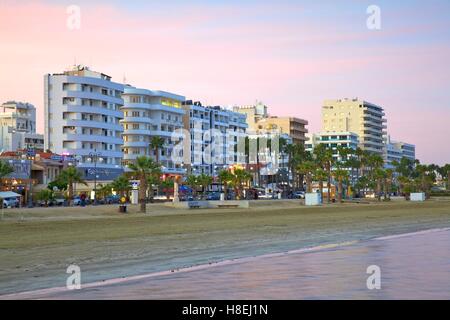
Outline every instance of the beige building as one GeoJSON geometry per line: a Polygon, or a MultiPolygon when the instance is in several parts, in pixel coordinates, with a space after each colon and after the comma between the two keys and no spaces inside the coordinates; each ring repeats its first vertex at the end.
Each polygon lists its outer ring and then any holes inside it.
{"type": "Polygon", "coordinates": [[[255,105],[251,106],[234,107],[233,111],[246,114],[247,118],[247,123],[249,127],[247,131],[252,134],[259,135],[264,135],[268,133],[273,134],[287,134],[291,138],[293,143],[300,144],[304,144],[306,140],[306,137],[308,121],[299,118],[291,117],[284,117],[270,116],[267,112],[267,106],[258,101],[255,105]]]}
{"type": "Polygon", "coordinates": [[[341,99],[337,100],[325,100],[322,109],[322,132],[355,132],[359,137],[359,146],[361,149],[376,153],[383,155],[384,151],[384,144],[383,137],[386,133],[386,123],[385,114],[382,107],[376,105],[359,99],[341,99]]]}

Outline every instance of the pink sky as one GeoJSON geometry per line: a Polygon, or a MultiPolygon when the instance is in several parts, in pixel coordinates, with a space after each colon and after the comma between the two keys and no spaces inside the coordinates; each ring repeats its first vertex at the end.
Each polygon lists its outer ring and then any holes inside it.
{"type": "MultiPolygon", "coordinates": [[[[66,5],[43,1],[19,2],[0,0],[0,102],[15,100],[31,102],[38,108],[38,131],[43,131],[43,74],[63,71],[75,61],[112,76],[114,81],[121,82],[125,74],[128,83],[138,87],[170,91],[207,104],[221,105],[250,104],[257,99],[267,104],[273,115],[291,115],[309,120],[311,132],[320,131],[320,110],[323,99],[332,98],[357,97],[379,104],[386,109],[389,132],[393,139],[417,144],[417,157],[424,162],[450,163],[450,148],[445,146],[445,138],[450,136],[450,115],[448,86],[450,78],[449,56],[450,48],[448,41],[439,41],[441,22],[432,20],[417,24],[401,23],[392,19],[398,12],[393,9],[385,14],[386,23],[381,31],[369,31],[365,26],[365,8],[350,25],[336,23],[334,14],[327,25],[319,14],[310,16],[308,6],[290,4],[281,7],[268,4],[241,7],[237,4],[208,6],[199,4],[180,7],[162,15],[160,10],[138,10],[100,3],[96,5],[81,4],[81,30],[69,30],[66,26],[66,5]],[[288,19],[287,15],[295,14],[303,19],[288,19]],[[424,41],[432,35],[437,41],[424,41]]],[[[410,17],[419,14],[411,9],[410,17]]]]}

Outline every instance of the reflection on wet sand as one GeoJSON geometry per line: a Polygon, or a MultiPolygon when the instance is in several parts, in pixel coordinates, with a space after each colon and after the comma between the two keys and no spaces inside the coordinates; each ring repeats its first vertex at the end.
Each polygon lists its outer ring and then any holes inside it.
{"type": "Polygon", "coordinates": [[[450,230],[436,230],[431,232],[420,233],[397,237],[367,241],[351,245],[309,252],[283,254],[249,259],[243,261],[208,267],[193,271],[177,273],[86,289],[25,296],[22,298],[67,299],[290,299],[450,299],[450,230]],[[367,277],[366,270],[369,265],[378,265],[381,269],[381,290],[368,290],[366,284],[367,277]]]}

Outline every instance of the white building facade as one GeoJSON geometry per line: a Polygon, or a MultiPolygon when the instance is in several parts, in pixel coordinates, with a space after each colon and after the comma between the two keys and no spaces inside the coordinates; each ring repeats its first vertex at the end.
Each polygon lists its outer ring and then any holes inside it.
{"type": "Polygon", "coordinates": [[[21,149],[35,149],[42,150],[44,147],[44,138],[42,134],[36,134],[36,109],[32,104],[14,101],[10,101],[0,105],[0,131],[1,139],[0,150],[5,151],[15,151],[21,149]]]}
{"type": "Polygon", "coordinates": [[[384,143],[383,138],[386,133],[386,124],[385,114],[383,108],[375,104],[358,99],[341,99],[337,100],[325,100],[322,109],[322,132],[353,132],[357,134],[359,138],[359,145],[361,149],[381,155],[384,155],[384,143]]]}
{"type": "Polygon", "coordinates": [[[77,160],[77,167],[83,172],[86,179],[112,180],[122,173],[123,169],[121,164],[123,155],[121,148],[123,144],[122,136],[123,128],[119,121],[124,117],[121,109],[123,105],[122,94],[125,87],[121,84],[112,82],[110,77],[102,73],[92,71],[82,66],[76,66],[72,69],[59,74],[49,74],[44,77],[45,133],[45,148],[57,154],[74,156],[77,160]]]}
{"type": "Polygon", "coordinates": [[[123,138],[124,142],[123,149],[124,165],[133,162],[138,156],[150,156],[156,159],[156,152],[150,148],[150,142],[155,135],[163,138],[165,142],[164,146],[160,151],[159,158],[163,173],[183,174],[185,171],[181,163],[172,159],[175,144],[180,142],[180,130],[184,129],[183,118],[185,111],[182,107],[182,102],[186,99],[182,96],[167,92],[135,88],[130,86],[126,86],[123,93],[124,105],[122,109],[124,116],[120,123],[124,126],[123,138]]]}

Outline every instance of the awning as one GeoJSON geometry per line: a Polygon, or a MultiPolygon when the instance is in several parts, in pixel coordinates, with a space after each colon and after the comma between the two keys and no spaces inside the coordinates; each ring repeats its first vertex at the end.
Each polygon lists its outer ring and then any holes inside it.
{"type": "Polygon", "coordinates": [[[16,193],[11,191],[6,191],[4,192],[0,192],[0,198],[5,198],[18,197],[22,197],[22,195],[16,193]]]}

